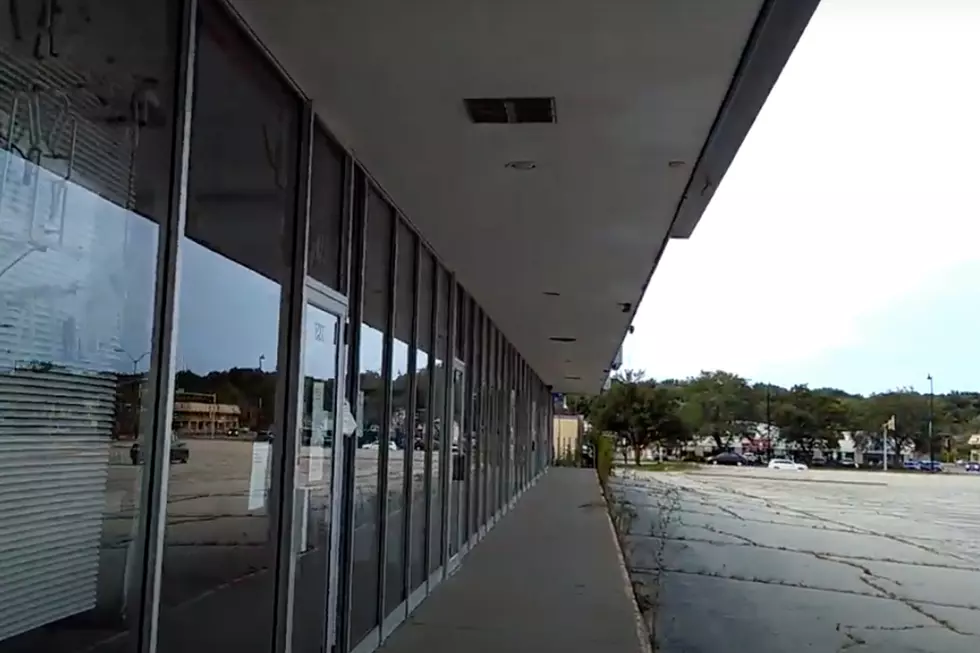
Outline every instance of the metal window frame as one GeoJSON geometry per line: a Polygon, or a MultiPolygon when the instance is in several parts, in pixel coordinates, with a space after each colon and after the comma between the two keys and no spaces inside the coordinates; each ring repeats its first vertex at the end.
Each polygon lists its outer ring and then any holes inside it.
{"type": "Polygon", "coordinates": [[[475,444],[475,407],[474,391],[476,387],[475,328],[476,302],[472,296],[466,295],[465,305],[466,309],[464,343],[466,350],[465,361],[467,369],[466,381],[464,391],[464,423],[462,429],[465,439],[464,463],[465,467],[465,501],[463,521],[461,546],[468,548],[473,532],[472,524],[473,514],[474,474],[472,473],[475,444]]]}
{"type": "Polygon", "coordinates": [[[406,457],[405,480],[406,485],[405,494],[406,507],[405,528],[405,587],[406,601],[410,611],[412,591],[412,566],[414,547],[414,536],[415,504],[414,489],[415,437],[417,417],[418,389],[417,358],[420,328],[421,276],[422,249],[421,240],[413,231],[413,308],[411,330],[411,339],[409,355],[409,368],[410,372],[409,387],[408,433],[411,440],[411,449],[406,457]]]}
{"type": "Polygon", "coordinates": [[[138,571],[138,603],[136,607],[135,650],[141,653],[156,652],[159,627],[159,613],[167,512],[170,440],[176,361],[176,330],[180,292],[180,242],[185,230],[190,156],[190,137],[193,113],[197,48],[197,0],[184,0],[180,6],[177,49],[174,64],[175,73],[174,114],[172,127],[168,211],[159,236],[156,261],[150,361],[152,408],[148,433],[149,446],[142,476],[138,512],[144,523],[137,530],[135,545],[137,556],[133,564],[138,571]]]}
{"type": "MultiPolygon", "coordinates": [[[[430,557],[428,564],[428,591],[430,592],[444,579],[447,560],[446,537],[447,522],[448,480],[446,476],[446,451],[448,415],[452,373],[452,323],[450,318],[452,313],[451,292],[452,275],[434,256],[435,262],[435,290],[433,306],[434,319],[433,324],[433,364],[438,355],[439,320],[443,319],[440,309],[442,288],[445,284],[447,293],[446,317],[446,349],[443,353],[443,388],[442,407],[434,407],[440,409],[439,456],[439,506],[433,507],[440,511],[439,533],[431,533],[431,521],[428,522],[430,540],[427,547],[430,557]],[[431,559],[433,534],[438,539],[438,566],[433,570],[431,559]]],[[[431,491],[428,500],[431,504],[431,491]]],[[[430,508],[429,514],[431,519],[432,513],[430,508]]]]}
{"type": "MultiPolygon", "coordinates": [[[[407,221],[400,214],[396,216],[396,229],[398,233],[398,247],[393,266],[398,269],[398,255],[404,252],[411,257],[412,307],[410,317],[407,367],[408,381],[406,423],[406,439],[402,473],[403,512],[401,537],[403,557],[402,576],[402,592],[404,599],[390,612],[382,617],[381,640],[382,644],[407,617],[410,607],[411,584],[412,536],[413,502],[414,438],[416,418],[415,411],[417,392],[417,350],[419,299],[419,239],[407,221]],[[406,228],[409,237],[408,242],[401,243],[401,226],[406,228]]],[[[393,333],[397,325],[393,320],[392,327],[393,333]]],[[[397,308],[393,319],[397,321],[397,308]]],[[[398,276],[396,271],[395,281],[396,285],[398,276]]]]}
{"type": "Polygon", "coordinates": [[[277,486],[278,496],[274,510],[277,532],[275,553],[274,588],[273,651],[287,651],[291,645],[293,594],[295,583],[295,532],[293,526],[295,506],[295,474],[298,449],[297,445],[302,421],[302,358],[303,323],[307,272],[307,254],[310,208],[314,114],[311,101],[307,100],[302,103],[300,127],[295,208],[288,258],[293,262],[280,296],[279,339],[277,359],[283,362],[278,383],[277,412],[281,411],[280,429],[281,449],[279,453],[277,486]]]}
{"type": "MultiPolygon", "coordinates": [[[[349,208],[351,220],[348,261],[349,268],[348,285],[351,301],[349,305],[348,350],[347,368],[351,373],[347,375],[346,384],[347,400],[350,406],[356,409],[356,398],[360,389],[360,325],[363,320],[363,303],[368,180],[357,165],[351,162],[352,176],[349,208]]],[[[343,466],[345,474],[343,504],[344,508],[341,518],[341,534],[343,541],[339,552],[341,576],[338,598],[338,609],[337,650],[344,652],[352,649],[351,630],[354,548],[353,508],[354,502],[357,430],[350,438],[355,439],[354,446],[345,446],[343,466]]]]}
{"type": "Polygon", "coordinates": [[[422,256],[429,256],[433,271],[430,283],[431,298],[430,313],[429,354],[427,363],[428,397],[426,415],[425,453],[424,460],[424,484],[426,496],[425,505],[425,530],[424,572],[426,592],[431,590],[430,581],[432,565],[431,558],[432,486],[432,466],[433,458],[432,451],[434,416],[435,371],[438,304],[438,294],[440,271],[440,265],[438,260],[431,251],[425,249],[422,256]]]}
{"type": "Polygon", "coordinates": [[[443,518],[441,527],[442,553],[442,566],[445,576],[453,559],[451,538],[452,502],[451,492],[452,486],[452,429],[454,417],[455,373],[458,364],[463,366],[463,380],[465,388],[465,364],[459,359],[457,348],[458,309],[459,287],[455,275],[447,270],[446,274],[448,286],[447,320],[446,388],[443,419],[441,432],[444,448],[440,447],[440,467],[442,490],[443,518]]]}
{"type": "MultiPolygon", "coordinates": [[[[383,337],[382,364],[382,386],[384,394],[382,412],[382,420],[377,473],[377,485],[379,513],[376,536],[378,552],[377,594],[376,623],[379,629],[379,645],[381,630],[385,617],[385,598],[387,587],[388,479],[388,469],[390,462],[391,415],[392,407],[394,331],[396,312],[398,238],[400,221],[392,206],[378,193],[378,197],[384,206],[390,235],[388,258],[388,304],[386,308],[386,321],[383,337]]],[[[372,219],[369,212],[368,219],[372,219]]]]}

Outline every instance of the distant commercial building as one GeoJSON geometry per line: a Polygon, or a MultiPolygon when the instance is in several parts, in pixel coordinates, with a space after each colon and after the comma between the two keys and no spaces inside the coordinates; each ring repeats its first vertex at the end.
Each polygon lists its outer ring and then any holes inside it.
{"type": "Polygon", "coordinates": [[[174,403],[173,418],[173,430],[180,436],[192,436],[237,435],[241,427],[242,408],[234,404],[212,403],[196,401],[181,401],[174,403]]]}

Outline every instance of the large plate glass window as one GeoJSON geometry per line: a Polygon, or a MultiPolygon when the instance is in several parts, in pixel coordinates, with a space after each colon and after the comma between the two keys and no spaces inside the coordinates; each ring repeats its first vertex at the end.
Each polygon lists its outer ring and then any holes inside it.
{"type": "Polygon", "coordinates": [[[172,454],[180,452],[182,465],[172,465],[169,480],[163,561],[158,652],[190,653],[232,650],[241,653],[265,653],[272,640],[281,477],[284,444],[294,439],[281,432],[284,380],[280,372],[280,297],[296,253],[290,250],[296,193],[300,102],[272,67],[215,2],[201,2],[200,6],[186,229],[180,248],[181,281],[178,311],[172,454]]]}
{"type": "Polygon", "coordinates": [[[313,144],[309,233],[307,247],[307,283],[302,345],[300,433],[297,442],[294,523],[297,557],[294,576],[292,643],[294,653],[319,653],[326,643],[332,643],[336,630],[335,615],[337,570],[336,563],[340,527],[339,508],[342,484],[343,432],[351,429],[350,415],[343,402],[345,347],[346,305],[336,298],[340,285],[339,269],[343,219],[342,200],[344,156],[321,129],[315,129],[313,144]]]}
{"type": "Polygon", "coordinates": [[[429,483],[431,479],[432,451],[432,417],[431,386],[433,378],[431,371],[433,344],[433,320],[435,263],[431,254],[426,249],[421,249],[419,267],[418,335],[416,353],[416,377],[417,390],[414,409],[415,415],[415,429],[413,446],[412,485],[411,560],[410,589],[414,591],[428,579],[427,556],[428,510],[430,506],[429,483]]]}
{"type": "Polygon", "coordinates": [[[473,364],[471,374],[472,382],[471,389],[473,412],[471,422],[472,452],[470,458],[470,466],[471,488],[469,501],[470,505],[469,533],[471,537],[477,533],[481,522],[480,517],[481,477],[480,470],[481,450],[483,445],[482,426],[483,414],[482,395],[484,371],[482,335],[483,331],[483,319],[482,312],[474,300],[471,324],[472,336],[472,356],[473,364]]]}
{"type": "Polygon", "coordinates": [[[356,644],[378,625],[379,585],[381,497],[379,496],[381,448],[391,446],[384,423],[386,401],[384,371],[385,338],[389,328],[390,271],[394,216],[392,210],[373,188],[368,191],[364,254],[363,316],[360,329],[359,368],[359,393],[355,412],[359,423],[354,470],[353,522],[354,534],[351,609],[351,642],[356,644]]]}
{"type": "Polygon", "coordinates": [[[446,509],[443,483],[448,457],[448,428],[446,428],[446,395],[448,367],[452,363],[447,360],[449,328],[449,275],[440,267],[436,268],[437,280],[435,335],[434,387],[432,407],[433,412],[431,510],[429,541],[430,558],[429,563],[429,573],[435,572],[445,561],[445,515],[446,509]]]}
{"type": "Polygon", "coordinates": [[[466,506],[469,473],[467,467],[470,448],[469,443],[467,399],[467,386],[468,378],[466,362],[468,354],[466,333],[468,321],[467,298],[461,287],[457,283],[454,295],[455,312],[455,343],[452,376],[450,416],[450,436],[451,450],[449,484],[449,518],[448,535],[449,549],[448,554],[451,561],[459,553],[465,540],[466,506]]]}
{"type": "Polygon", "coordinates": [[[413,450],[414,439],[411,432],[410,395],[415,370],[409,368],[409,350],[412,340],[415,300],[415,265],[416,253],[415,236],[403,222],[399,221],[397,245],[397,259],[395,271],[395,318],[393,344],[391,354],[392,386],[392,405],[389,428],[391,433],[387,471],[387,502],[385,615],[389,614],[406,599],[405,553],[407,544],[407,482],[408,458],[413,450]]]}
{"type": "MultiPolygon", "coordinates": [[[[0,652],[104,650],[131,647],[130,630],[137,622],[142,577],[140,536],[146,533],[147,516],[142,509],[146,437],[153,432],[153,311],[159,238],[168,216],[180,2],[164,0],[56,4],[61,10],[42,21],[44,1],[5,2],[0,21],[0,442],[0,652]]],[[[183,468],[184,453],[172,447],[173,463],[183,468]]]]}

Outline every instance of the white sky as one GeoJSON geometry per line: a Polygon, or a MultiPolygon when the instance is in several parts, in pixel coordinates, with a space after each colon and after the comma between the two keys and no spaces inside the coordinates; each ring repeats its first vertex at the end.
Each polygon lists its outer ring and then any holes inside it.
{"type": "MultiPolygon", "coordinates": [[[[976,190],[980,185],[980,167],[974,153],[980,151],[980,0],[824,0],[690,241],[672,240],[652,281],[625,346],[625,367],[643,369],[653,377],[689,376],[703,369],[722,369],[773,382],[812,382],[807,371],[819,364],[824,375],[828,354],[859,350],[879,337],[880,317],[924,293],[958,267],[980,259],[980,223],[976,190]]],[[[846,388],[851,357],[841,356],[828,380],[846,388]]],[[[869,383],[886,387],[906,384],[911,380],[883,378],[869,383]]],[[[912,375],[925,376],[919,363],[912,375]]]]}

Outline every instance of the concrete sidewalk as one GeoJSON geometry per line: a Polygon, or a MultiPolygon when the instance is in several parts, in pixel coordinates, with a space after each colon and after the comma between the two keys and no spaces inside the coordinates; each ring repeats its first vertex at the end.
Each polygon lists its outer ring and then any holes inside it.
{"type": "Polygon", "coordinates": [[[551,651],[594,653],[638,653],[650,649],[642,644],[635,606],[594,471],[556,467],[548,471],[472,552],[465,558],[460,569],[427,599],[379,650],[385,653],[509,653],[551,651]]]}

